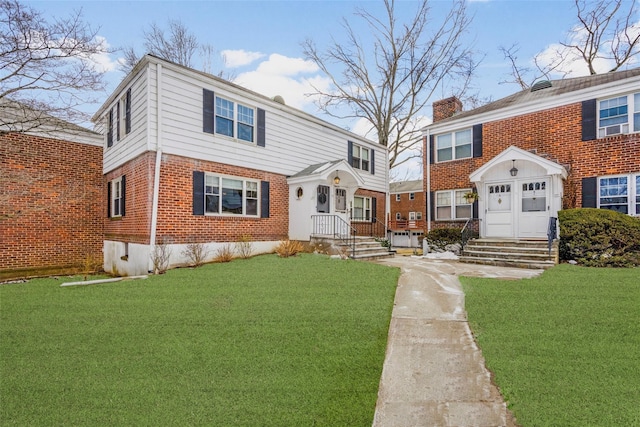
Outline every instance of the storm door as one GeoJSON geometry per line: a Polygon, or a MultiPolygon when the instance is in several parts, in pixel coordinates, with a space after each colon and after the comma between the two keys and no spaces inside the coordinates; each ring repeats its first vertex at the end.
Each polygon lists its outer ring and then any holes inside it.
{"type": "Polygon", "coordinates": [[[549,205],[550,201],[549,194],[549,182],[545,179],[533,179],[521,183],[521,200],[519,224],[519,237],[542,238],[546,237],[549,218],[549,205]]]}
{"type": "Polygon", "coordinates": [[[486,211],[485,226],[485,233],[486,237],[513,237],[513,199],[512,182],[500,182],[485,185],[485,192],[486,202],[485,207],[486,211]]]}

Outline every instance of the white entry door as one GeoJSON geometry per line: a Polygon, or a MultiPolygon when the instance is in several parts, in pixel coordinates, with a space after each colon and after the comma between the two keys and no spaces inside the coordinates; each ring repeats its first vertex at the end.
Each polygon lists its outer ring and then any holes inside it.
{"type": "Polygon", "coordinates": [[[546,237],[550,212],[549,181],[543,178],[535,179],[536,178],[521,182],[519,232],[519,237],[538,238],[542,238],[546,237]]]}
{"type": "Polygon", "coordinates": [[[485,237],[498,237],[502,238],[509,237],[514,237],[513,204],[513,199],[512,182],[500,182],[485,185],[485,195],[486,199],[485,212],[485,237]]]}

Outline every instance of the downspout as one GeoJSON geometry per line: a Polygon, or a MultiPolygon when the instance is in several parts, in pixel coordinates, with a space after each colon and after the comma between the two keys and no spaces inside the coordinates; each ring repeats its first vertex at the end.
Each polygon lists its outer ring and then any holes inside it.
{"type": "Polygon", "coordinates": [[[425,195],[427,203],[426,204],[427,210],[426,214],[427,218],[427,233],[431,232],[431,203],[430,190],[431,186],[430,167],[431,162],[430,155],[430,129],[427,129],[426,140],[425,144],[426,158],[426,193],[425,195]]]}
{"type": "MultiPolygon", "coordinates": [[[[162,105],[161,101],[162,85],[162,64],[156,64],[156,113],[157,117],[156,128],[156,145],[155,149],[156,153],[155,166],[153,185],[152,213],[150,231],[150,248],[149,271],[153,271],[153,260],[150,258],[155,250],[157,233],[158,208],[159,202],[159,191],[160,175],[162,155],[162,105]]],[[[148,68],[148,75],[150,73],[148,68]]]]}

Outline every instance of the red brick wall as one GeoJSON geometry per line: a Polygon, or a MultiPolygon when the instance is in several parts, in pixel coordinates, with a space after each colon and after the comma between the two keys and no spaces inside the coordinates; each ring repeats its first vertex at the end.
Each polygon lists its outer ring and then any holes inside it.
{"type": "Polygon", "coordinates": [[[126,179],[125,186],[125,215],[121,217],[109,218],[107,214],[107,202],[103,206],[100,217],[104,223],[105,233],[105,240],[122,241],[130,243],[149,244],[152,207],[153,188],[155,165],[155,152],[147,152],[118,168],[108,173],[105,178],[103,186],[103,192],[106,201],[107,193],[107,182],[124,175],[126,179]]]}
{"type": "Polygon", "coordinates": [[[446,99],[445,99],[434,102],[432,106],[433,113],[432,117],[434,123],[441,120],[449,118],[462,111],[463,106],[461,101],[455,97],[451,97],[446,99]]]}
{"type": "Polygon", "coordinates": [[[483,123],[483,157],[431,164],[431,191],[469,187],[472,183],[467,179],[472,172],[510,146],[514,145],[525,150],[535,150],[538,155],[548,155],[550,159],[564,165],[571,165],[569,178],[565,184],[565,194],[569,188],[576,192],[575,204],[580,207],[582,202],[581,179],[587,177],[635,172],[640,171],[640,134],[622,135],[589,141],[581,141],[581,102],[498,121],[483,123]]]}
{"type": "Polygon", "coordinates": [[[283,239],[287,236],[289,220],[288,213],[288,187],[285,176],[267,172],[176,156],[164,155],[160,179],[162,191],[159,202],[157,240],[169,243],[210,242],[234,242],[244,235],[249,235],[253,241],[270,241],[283,239]],[[270,182],[270,218],[264,218],[197,215],[193,215],[192,193],[193,183],[193,171],[198,171],[222,174],[270,182]]]}
{"type": "MultiPolygon", "coordinates": [[[[158,243],[179,244],[213,242],[234,242],[244,235],[250,235],[253,241],[263,241],[280,240],[288,235],[288,187],[284,176],[261,171],[166,154],[162,158],[160,178],[160,189],[156,238],[158,243]],[[193,214],[193,171],[216,173],[270,182],[270,218],[257,218],[222,216],[202,216],[193,214]]],[[[155,166],[155,153],[151,152],[143,155],[119,169],[107,174],[110,180],[126,174],[125,217],[106,220],[106,239],[111,240],[149,244],[152,209],[153,185],[155,166]]],[[[107,215],[105,206],[103,217],[107,215]]]]}
{"type": "Polygon", "coordinates": [[[396,202],[396,194],[390,194],[390,213],[392,221],[396,219],[396,213],[400,211],[401,219],[409,220],[409,212],[422,212],[422,220],[426,220],[426,203],[423,191],[415,191],[414,201],[409,199],[410,193],[400,193],[401,200],[396,202]]]}
{"type": "Polygon", "coordinates": [[[102,147],[16,133],[0,134],[0,279],[74,272],[90,259],[102,262],[103,223],[105,196],[103,189],[102,164],[102,147]]]}
{"type": "Polygon", "coordinates": [[[385,223],[386,201],[385,193],[382,193],[364,189],[358,189],[355,193],[356,196],[368,197],[372,199],[376,199],[376,210],[371,212],[371,217],[378,220],[375,222],[360,222],[356,221],[352,222],[352,226],[355,228],[357,235],[370,235],[372,234],[381,237],[383,237],[385,233],[385,223]]]}

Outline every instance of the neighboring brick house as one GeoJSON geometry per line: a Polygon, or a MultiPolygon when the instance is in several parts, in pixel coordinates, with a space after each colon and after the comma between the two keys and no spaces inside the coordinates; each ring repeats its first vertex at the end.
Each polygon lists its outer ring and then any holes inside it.
{"type": "Polygon", "coordinates": [[[215,252],[247,236],[253,241],[254,253],[271,252],[281,239],[309,241],[312,236],[342,232],[334,229],[336,222],[359,229],[387,216],[388,155],[384,147],[284,104],[280,97],[268,98],[214,76],[147,55],[136,66],[95,114],[93,120],[104,132],[105,205],[104,269],[109,273],[135,275],[152,270],[152,253],[163,243],[170,251],[170,267],[187,262],[183,252],[190,243],[204,244],[213,259],[215,252]]]}
{"type": "Polygon", "coordinates": [[[389,184],[390,203],[390,216],[388,222],[388,232],[392,245],[398,247],[419,247],[419,237],[424,234],[426,213],[426,208],[423,185],[423,180],[412,180],[410,181],[395,182],[389,184]]]}
{"type": "Polygon", "coordinates": [[[104,198],[102,168],[102,136],[74,125],[65,124],[66,130],[44,133],[0,132],[0,281],[13,278],[77,272],[101,265],[102,254],[104,198]]]}
{"type": "Polygon", "coordinates": [[[465,113],[459,101],[453,97],[434,104],[434,123],[424,128],[425,156],[425,191],[431,196],[427,199],[429,227],[463,226],[471,217],[481,237],[546,239],[549,224],[562,208],[589,207],[612,209],[632,215],[640,215],[640,68],[619,72],[538,83],[531,88],[465,113]],[[467,192],[475,192],[480,197],[475,201],[464,197],[467,192]]]}

